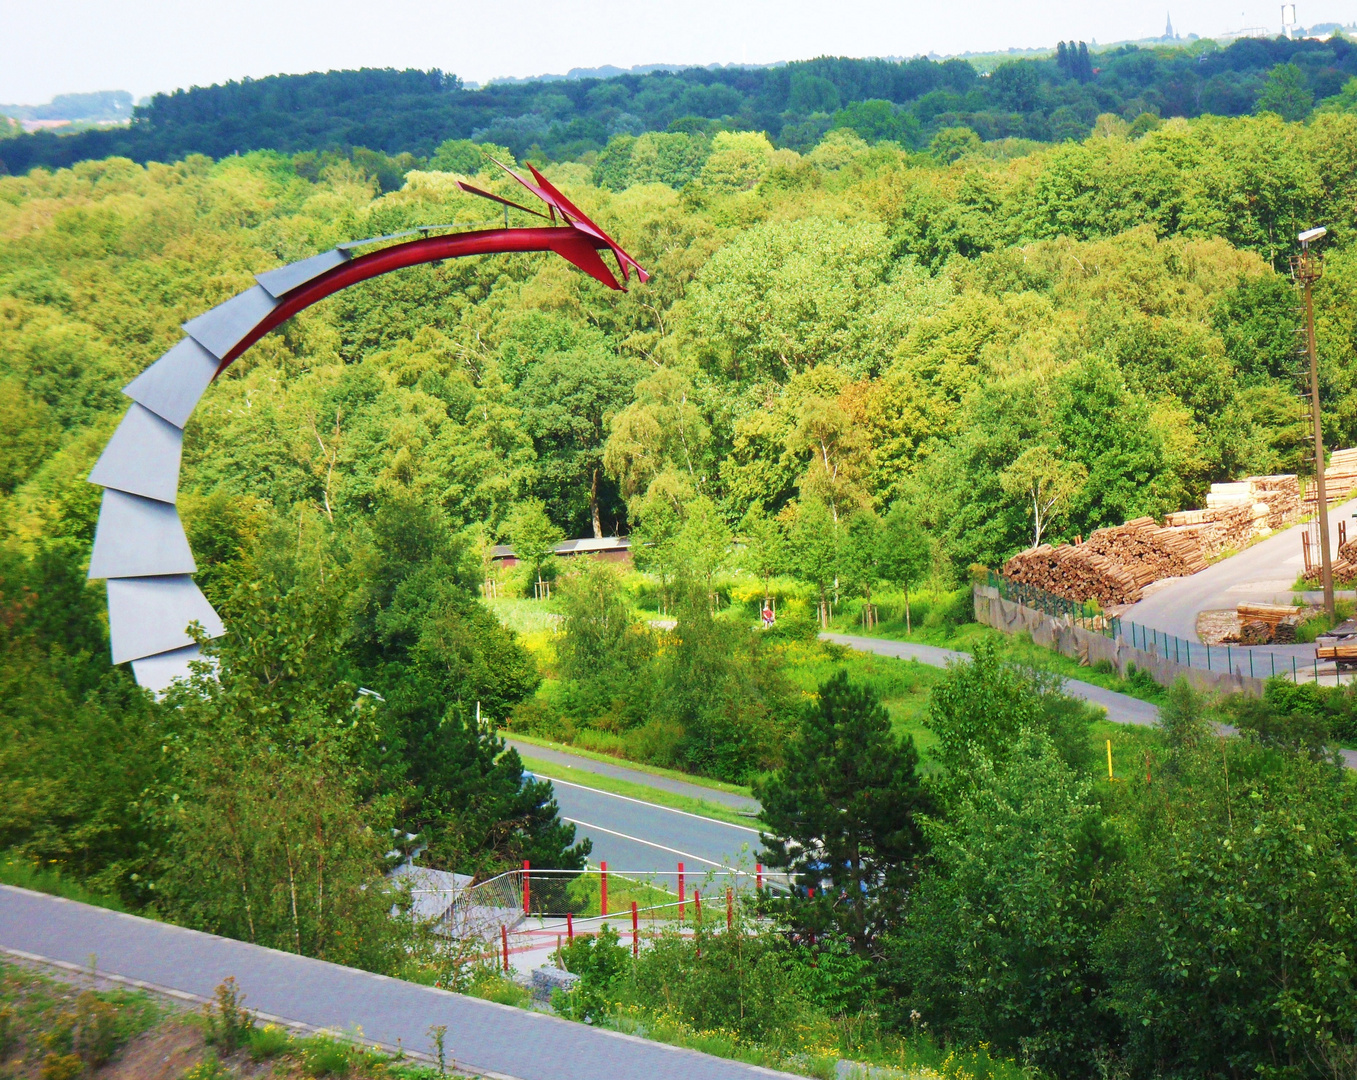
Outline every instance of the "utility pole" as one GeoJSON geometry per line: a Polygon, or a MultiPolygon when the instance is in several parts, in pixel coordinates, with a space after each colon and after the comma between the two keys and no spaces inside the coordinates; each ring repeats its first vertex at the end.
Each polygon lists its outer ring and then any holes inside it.
{"type": "Polygon", "coordinates": [[[1320,227],[1300,232],[1301,254],[1291,260],[1294,279],[1303,287],[1306,328],[1306,340],[1309,366],[1310,400],[1315,459],[1317,507],[1322,584],[1325,610],[1332,619],[1335,615],[1335,606],[1329,534],[1328,512],[1325,476],[1325,463],[1320,406],[1316,340],[1313,309],[1312,286],[1322,275],[1322,260],[1310,251],[1310,244],[1326,235],[1326,228],[1320,227]]]}

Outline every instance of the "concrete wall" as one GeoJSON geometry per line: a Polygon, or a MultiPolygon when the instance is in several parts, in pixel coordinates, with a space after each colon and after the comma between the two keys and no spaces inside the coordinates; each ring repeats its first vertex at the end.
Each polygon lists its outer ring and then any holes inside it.
{"type": "Polygon", "coordinates": [[[1074,624],[1068,617],[1057,618],[1000,597],[997,588],[977,585],[973,590],[975,613],[978,622],[1010,634],[1026,631],[1038,645],[1052,649],[1090,666],[1102,660],[1109,661],[1123,679],[1130,664],[1146,672],[1158,683],[1167,687],[1181,676],[1197,689],[1223,693],[1240,692],[1262,697],[1264,680],[1243,675],[1239,669],[1234,672],[1210,671],[1175,662],[1171,657],[1160,656],[1154,648],[1142,649],[1074,624]]]}

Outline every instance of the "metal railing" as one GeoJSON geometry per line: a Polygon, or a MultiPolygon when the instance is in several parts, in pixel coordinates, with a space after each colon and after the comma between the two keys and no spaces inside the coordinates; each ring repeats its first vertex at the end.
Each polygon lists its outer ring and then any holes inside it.
{"type": "Polygon", "coordinates": [[[506,931],[524,933],[528,924],[545,925],[547,919],[559,924],[600,925],[603,920],[629,917],[633,909],[651,921],[683,921],[714,896],[748,897],[761,890],[783,893],[791,890],[789,875],[757,866],[752,870],[729,868],[690,871],[680,862],[674,871],[614,871],[603,863],[578,870],[515,869],[459,890],[442,925],[451,936],[491,941],[506,931]]]}
{"type": "Polygon", "coordinates": [[[1316,656],[1273,652],[1261,646],[1229,645],[1209,645],[1180,638],[1167,632],[1103,613],[1096,604],[1069,600],[1028,584],[1014,582],[993,571],[988,571],[987,582],[1002,598],[1062,619],[1108,637],[1125,641],[1133,647],[1187,668],[1259,679],[1281,677],[1296,682],[1320,682],[1332,678],[1335,686],[1341,684],[1345,677],[1337,662],[1320,662],[1316,656]]]}

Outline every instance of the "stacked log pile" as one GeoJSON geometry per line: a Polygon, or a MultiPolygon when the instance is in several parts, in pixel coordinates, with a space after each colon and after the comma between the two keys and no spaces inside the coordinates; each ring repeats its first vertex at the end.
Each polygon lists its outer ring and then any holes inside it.
{"type": "Polygon", "coordinates": [[[1255,530],[1255,504],[1245,503],[1209,509],[1185,511],[1166,515],[1165,530],[1197,543],[1200,555],[1204,559],[1211,558],[1226,550],[1242,549],[1252,538],[1255,530]]]}
{"type": "Polygon", "coordinates": [[[1251,485],[1253,502],[1267,505],[1266,527],[1274,530],[1294,522],[1300,514],[1300,494],[1298,478],[1293,474],[1249,477],[1246,481],[1251,485]]]}
{"type": "Polygon", "coordinates": [[[1075,601],[1095,599],[1104,606],[1132,603],[1140,599],[1141,588],[1127,571],[1113,560],[1092,550],[1089,544],[1052,546],[1044,544],[1008,559],[1003,568],[1003,573],[1010,581],[1031,585],[1058,596],[1075,601]]]}
{"type": "Polygon", "coordinates": [[[1140,588],[1162,578],[1189,575],[1206,569],[1207,565],[1196,542],[1172,530],[1161,528],[1150,517],[1143,517],[1118,527],[1104,528],[1093,533],[1085,546],[1115,562],[1132,577],[1140,588]]]}
{"type": "Polygon", "coordinates": [[[1082,545],[1042,546],[1014,557],[1005,564],[1003,574],[1013,581],[1033,585],[1055,595],[1074,600],[1096,599],[1105,606],[1137,602],[1145,585],[1165,577],[1189,575],[1207,567],[1196,542],[1172,530],[1161,528],[1148,516],[1120,526],[1098,530],[1082,545]]]}
{"type": "MultiPolygon", "coordinates": [[[[1071,600],[1095,599],[1105,605],[1136,602],[1145,586],[1161,578],[1194,574],[1207,567],[1207,560],[1230,550],[1244,549],[1257,535],[1284,527],[1298,519],[1304,507],[1299,481],[1294,473],[1248,477],[1238,482],[1213,484],[1203,509],[1167,514],[1162,527],[1147,517],[1095,532],[1085,544],[1040,547],[1013,557],[1004,566],[1005,577],[1071,600]]],[[[1336,450],[1328,469],[1330,499],[1357,489],[1357,450],[1336,450]]],[[[1353,541],[1335,566],[1335,579],[1344,582],[1357,581],[1357,540],[1353,541]]],[[[1306,494],[1313,510],[1314,493],[1312,485],[1306,494]]]]}
{"type": "MultiPolygon", "coordinates": [[[[1331,565],[1332,575],[1334,583],[1340,585],[1350,585],[1357,581],[1357,537],[1339,545],[1337,552],[1337,557],[1331,565]]],[[[1320,573],[1316,568],[1314,573],[1317,578],[1320,573]]]]}
{"type": "MultiPolygon", "coordinates": [[[[1326,476],[1326,495],[1329,503],[1345,500],[1357,487],[1357,447],[1333,451],[1325,470],[1326,476]]],[[[1313,483],[1308,483],[1305,495],[1305,502],[1309,510],[1313,510],[1317,500],[1317,486],[1313,483]]]]}

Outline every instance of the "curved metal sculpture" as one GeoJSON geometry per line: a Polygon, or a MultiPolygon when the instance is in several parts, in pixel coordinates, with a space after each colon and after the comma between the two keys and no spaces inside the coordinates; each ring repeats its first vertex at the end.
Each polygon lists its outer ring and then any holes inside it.
{"type": "Polygon", "coordinates": [[[186,676],[200,649],[187,630],[196,621],[210,640],[227,632],[220,618],[191,578],[197,567],[176,509],[183,430],[199,399],[216,376],[260,338],[303,309],[348,286],[400,268],[469,255],[537,251],[553,251],[612,289],[623,290],[633,269],[642,283],[649,277],[643,269],[530,165],[535,184],[505,170],[548,206],[547,215],[460,182],[466,191],[550,220],[551,226],[428,235],[448,226],[427,226],[409,232],[344,244],[333,250],[256,276],[257,285],[183,325],[186,336],[123,389],[133,402],[88,478],[104,490],[88,578],[106,579],[112,663],[131,662],[137,683],[157,693],[178,677],[186,676]],[[417,234],[420,238],[355,257],[351,251],[365,245],[417,234]],[[624,282],[620,284],[599,254],[604,248],[614,255],[624,282]]]}

